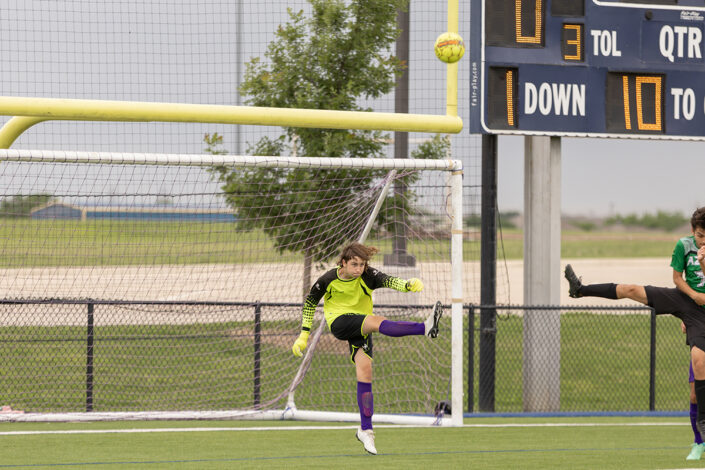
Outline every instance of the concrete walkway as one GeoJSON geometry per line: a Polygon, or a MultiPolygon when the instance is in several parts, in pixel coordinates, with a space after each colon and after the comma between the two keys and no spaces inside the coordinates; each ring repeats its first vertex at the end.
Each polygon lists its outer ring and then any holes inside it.
{"type": "MultiPolygon", "coordinates": [[[[568,282],[563,278],[562,272],[566,264],[571,264],[577,275],[587,284],[612,282],[617,283],[674,287],[672,276],[673,271],[670,265],[670,258],[660,258],[590,259],[561,259],[561,305],[641,305],[631,300],[612,300],[596,298],[589,298],[573,299],[568,296],[568,282]]],[[[515,305],[523,305],[523,260],[511,260],[506,262],[506,269],[504,262],[497,263],[497,281],[498,302],[504,302],[504,298],[509,298],[509,303],[515,305]],[[508,279],[509,293],[506,292],[508,279]]]]}

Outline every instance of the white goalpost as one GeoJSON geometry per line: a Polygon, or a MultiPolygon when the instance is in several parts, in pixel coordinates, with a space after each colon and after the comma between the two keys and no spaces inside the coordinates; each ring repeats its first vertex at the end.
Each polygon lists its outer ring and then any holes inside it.
{"type": "Polygon", "coordinates": [[[321,273],[333,266],[342,243],[358,239],[381,250],[370,264],[392,276],[422,278],[426,287],[420,294],[402,294],[384,289],[375,291],[375,312],[393,319],[420,321],[438,299],[446,306],[439,339],[375,337],[375,423],[462,426],[464,404],[463,225],[462,163],[457,160],[370,159],[20,150],[0,150],[0,290],[0,362],[11,385],[0,393],[0,404],[18,412],[0,414],[0,421],[158,419],[285,419],[358,422],[347,345],[332,337],[317,309],[311,340],[303,360],[292,357],[290,348],[300,329],[302,296],[321,273]]]}

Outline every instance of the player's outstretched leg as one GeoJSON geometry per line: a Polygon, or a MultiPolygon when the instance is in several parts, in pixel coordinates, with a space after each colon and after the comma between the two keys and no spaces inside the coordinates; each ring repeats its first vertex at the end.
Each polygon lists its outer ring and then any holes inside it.
{"type": "Polygon", "coordinates": [[[425,335],[431,338],[436,338],[438,334],[439,324],[443,311],[442,305],[439,300],[434,306],[432,312],[423,323],[410,322],[406,321],[392,321],[373,315],[366,318],[363,327],[363,333],[367,333],[377,331],[384,335],[392,337],[398,337],[412,335],[425,335]]]}
{"type": "Polygon", "coordinates": [[[436,338],[438,334],[439,328],[438,326],[443,313],[443,308],[441,302],[438,300],[434,306],[432,313],[429,316],[424,323],[425,335],[431,338],[436,338]]]}
{"type": "Polygon", "coordinates": [[[565,277],[569,284],[569,294],[571,298],[592,297],[597,297],[616,300],[617,299],[628,298],[644,304],[648,304],[648,298],[645,287],[640,285],[606,283],[590,284],[583,284],[581,279],[575,273],[571,265],[569,263],[565,268],[565,277]]]}
{"type": "Polygon", "coordinates": [[[374,437],[374,433],[372,429],[363,430],[359,427],[356,434],[357,439],[363,444],[365,451],[373,455],[377,455],[377,451],[375,445],[374,437]]]}
{"type": "Polygon", "coordinates": [[[565,277],[568,281],[569,285],[569,296],[573,298],[579,298],[583,296],[579,292],[582,286],[581,279],[577,277],[571,265],[567,264],[565,268],[565,277]]]}

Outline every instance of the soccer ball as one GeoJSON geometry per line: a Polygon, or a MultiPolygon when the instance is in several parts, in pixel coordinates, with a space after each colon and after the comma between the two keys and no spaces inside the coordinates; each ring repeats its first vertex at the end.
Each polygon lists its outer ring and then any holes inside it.
{"type": "Polygon", "coordinates": [[[456,33],[447,32],[438,36],[434,45],[434,50],[437,57],[442,61],[448,63],[454,63],[460,60],[463,56],[465,51],[464,42],[461,36],[456,33]]]}

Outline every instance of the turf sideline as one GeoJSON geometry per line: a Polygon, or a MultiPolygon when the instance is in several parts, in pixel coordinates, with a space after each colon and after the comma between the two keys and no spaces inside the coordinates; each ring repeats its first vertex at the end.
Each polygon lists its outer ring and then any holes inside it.
{"type": "MultiPolygon", "coordinates": [[[[338,430],[357,429],[357,425],[346,425],[342,426],[291,426],[269,427],[210,427],[166,428],[146,428],[79,430],[44,430],[10,431],[0,432],[0,436],[37,435],[60,434],[99,434],[122,433],[147,433],[170,432],[219,432],[242,431],[263,431],[267,432],[276,431],[325,430],[338,430]]],[[[497,428],[560,427],[627,427],[650,426],[685,426],[684,422],[641,422],[639,423],[517,423],[495,424],[463,424],[463,428],[497,428]]],[[[376,425],[377,428],[417,428],[420,426],[402,425],[376,425]]]]}

